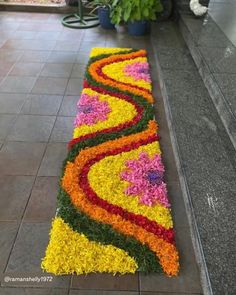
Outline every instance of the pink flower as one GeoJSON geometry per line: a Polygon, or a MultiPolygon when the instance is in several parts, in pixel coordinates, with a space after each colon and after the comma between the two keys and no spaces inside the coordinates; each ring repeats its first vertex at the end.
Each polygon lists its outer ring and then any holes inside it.
{"type": "Polygon", "coordinates": [[[152,206],[158,203],[166,207],[170,207],[167,195],[166,185],[163,181],[164,171],[164,167],[161,160],[161,155],[157,154],[151,159],[145,152],[141,152],[138,160],[127,160],[126,165],[127,169],[121,173],[121,178],[131,183],[125,192],[128,195],[135,196],[139,196],[140,203],[150,206],[152,206]]]}
{"type": "Polygon", "coordinates": [[[107,102],[105,101],[99,101],[99,97],[100,96],[96,95],[91,96],[87,94],[82,94],[80,99],[77,105],[79,109],[79,112],[76,117],[74,123],[75,127],[76,127],[87,124],[87,125],[91,125],[95,124],[100,121],[104,121],[107,120],[108,114],[111,110],[107,102]]]}
{"type": "Polygon", "coordinates": [[[149,71],[149,64],[146,62],[137,62],[130,64],[126,65],[126,66],[123,71],[124,71],[125,74],[134,78],[134,80],[143,80],[147,82],[151,82],[149,71]]]}

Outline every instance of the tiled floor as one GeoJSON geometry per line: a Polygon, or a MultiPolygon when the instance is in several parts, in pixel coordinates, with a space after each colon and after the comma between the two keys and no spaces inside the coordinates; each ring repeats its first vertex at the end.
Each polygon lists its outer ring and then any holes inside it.
{"type": "Polygon", "coordinates": [[[64,28],[60,23],[61,15],[16,13],[0,12],[1,33],[0,37],[0,151],[0,272],[16,276],[32,276],[41,275],[40,262],[46,248],[51,221],[56,211],[56,198],[61,165],[66,153],[66,143],[71,139],[77,99],[81,93],[83,73],[90,49],[97,46],[146,48],[149,52],[157,110],[157,119],[160,124],[161,145],[164,153],[163,157],[166,167],[166,177],[168,181],[168,187],[173,207],[173,215],[176,228],[177,244],[180,251],[181,270],[178,278],[168,278],[161,275],[152,275],[138,274],[119,277],[105,274],[82,276],[70,276],[54,277],[51,284],[37,284],[20,285],[16,283],[2,283],[0,295],[18,294],[43,295],[49,294],[62,295],[68,294],[73,295],[135,295],[202,294],[198,269],[195,259],[183,200],[180,188],[166,120],[162,97],[158,87],[158,82],[153,51],[148,37],[137,39],[96,28],[84,31],[64,28]]]}

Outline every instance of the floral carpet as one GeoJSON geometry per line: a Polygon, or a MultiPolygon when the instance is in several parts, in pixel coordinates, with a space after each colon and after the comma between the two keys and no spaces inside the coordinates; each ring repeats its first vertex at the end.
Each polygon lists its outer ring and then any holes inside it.
{"type": "Polygon", "coordinates": [[[49,244],[42,262],[42,269],[55,274],[84,274],[93,272],[126,273],[133,273],[137,271],[150,272],[163,272],[169,276],[177,276],[179,269],[179,258],[175,243],[173,224],[167,190],[164,180],[164,170],[159,143],[158,126],[154,118],[153,97],[151,93],[151,81],[146,51],[126,48],[95,48],[91,50],[90,59],[86,71],[83,90],[78,103],[78,112],[74,122],[74,135],[68,146],[69,150],[68,155],[64,163],[58,198],[58,210],[52,225],[49,244]]]}

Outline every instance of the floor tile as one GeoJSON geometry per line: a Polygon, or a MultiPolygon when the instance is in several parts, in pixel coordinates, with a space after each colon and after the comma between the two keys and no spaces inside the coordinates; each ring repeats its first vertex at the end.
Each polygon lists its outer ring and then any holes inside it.
{"type": "Polygon", "coordinates": [[[29,288],[13,287],[9,288],[5,287],[0,289],[1,293],[1,295],[68,295],[68,291],[67,289],[53,288],[54,289],[48,288],[29,288]]]}
{"type": "Polygon", "coordinates": [[[56,41],[56,44],[54,48],[55,51],[75,51],[75,52],[79,50],[80,44],[80,40],[74,40],[76,41],[69,40],[71,41],[65,40],[67,41],[56,41]]]}
{"type": "Polygon", "coordinates": [[[72,117],[57,117],[56,122],[52,131],[52,133],[50,139],[51,142],[68,142],[72,139],[73,131],[74,125],[73,127],[74,118],[72,117]]]}
{"type": "Polygon", "coordinates": [[[24,94],[0,93],[0,113],[13,114],[19,113],[25,101],[27,96],[24,94]]]}
{"type": "Polygon", "coordinates": [[[2,49],[0,49],[0,60],[11,62],[15,62],[22,56],[23,52],[24,51],[18,50],[2,49]]]}
{"type": "Polygon", "coordinates": [[[43,66],[43,64],[41,63],[35,63],[21,62],[17,62],[12,69],[9,74],[11,76],[33,76],[31,77],[37,76],[40,72],[43,66]]]}
{"type": "Polygon", "coordinates": [[[74,64],[73,69],[71,75],[72,78],[83,78],[85,73],[86,67],[86,65],[82,64],[74,64]]]}
{"type": "Polygon", "coordinates": [[[136,273],[135,275],[129,274],[122,276],[107,274],[89,274],[86,276],[73,276],[72,279],[72,283],[71,288],[81,289],[96,290],[124,290],[128,291],[133,290],[138,290],[138,276],[136,273]]]}
{"type": "Polygon", "coordinates": [[[48,235],[50,227],[50,223],[23,223],[20,228],[14,247],[11,253],[9,261],[7,267],[6,272],[40,272],[41,259],[44,255],[45,250],[48,242],[48,235]]]}
{"type": "Polygon", "coordinates": [[[29,93],[31,90],[36,80],[36,78],[34,77],[24,77],[12,76],[8,76],[1,82],[0,87],[0,92],[22,93],[29,93]]]}
{"type": "Polygon", "coordinates": [[[34,39],[36,34],[35,33],[34,31],[28,31],[18,30],[14,32],[12,36],[13,39],[26,39],[31,40],[29,39],[34,39]]]}
{"type": "MultiPolygon", "coordinates": [[[[183,294],[183,293],[176,293],[174,292],[175,293],[170,292],[172,293],[166,292],[168,293],[164,292],[141,292],[140,295],[183,295],[183,294]]],[[[201,293],[184,293],[185,294],[188,295],[201,295],[201,293]]]]}
{"type": "Polygon", "coordinates": [[[33,94],[29,94],[25,102],[21,111],[21,113],[25,114],[38,115],[57,115],[59,109],[63,98],[63,96],[55,95],[47,95],[33,94]]]}
{"type": "Polygon", "coordinates": [[[87,64],[89,59],[89,55],[86,53],[79,52],[78,54],[77,52],[77,55],[76,62],[80,64],[85,64],[85,65],[87,64]]]}
{"type": "Polygon", "coordinates": [[[44,41],[46,40],[25,40],[13,39],[9,39],[4,45],[2,48],[5,49],[10,49],[29,50],[52,50],[54,47],[56,43],[56,41],[52,40],[47,40],[47,42],[44,41]]]}
{"type": "Polygon", "coordinates": [[[82,92],[83,86],[82,88],[83,82],[83,80],[81,79],[70,78],[66,90],[66,95],[80,95],[80,93],[82,92]]]}
{"type": "Polygon", "coordinates": [[[63,162],[66,157],[68,151],[66,143],[49,143],[46,150],[45,154],[40,167],[38,175],[41,176],[60,176],[63,162]]]}
{"type": "Polygon", "coordinates": [[[65,96],[63,99],[62,104],[59,111],[59,116],[71,116],[75,117],[78,111],[77,107],[77,103],[79,99],[79,95],[75,95],[77,96],[65,96]]]}
{"type": "Polygon", "coordinates": [[[35,38],[35,39],[40,40],[57,40],[60,34],[60,32],[54,31],[55,32],[51,32],[45,31],[47,32],[41,31],[39,32],[37,32],[35,38]]]}
{"type": "Polygon", "coordinates": [[[32,90],[32,93],[45,94],[56,94],[60,95],[64,94],[68,81],[68,79],[64,78],[57,78],[39,77],[36,82],[32,90]]]}
{"type": "Polygon", "coordinates": [[[37,62],[41,63],[46,62],[51,52],[52,51],[44,51],[36,50],[38,51],[26,50],[28,51],[24,51],[24,52],[20,59],[20,62],[37,62]]]}
{"type": "Polygon", "coordinates": [[[40,74],[40,76],[47,77],[60,77],[69,78],[71,74],[72,70],[72,64],[60,63],[46,63],[43,68],[40,74]]]}
{"type": "Polygon", "coordinates": [[[3,146],[0,152],[0,170],[1,174],[10,175],[35,175],[40,164],[45,148],[45,143],[35,143],[13,142],[6,142],[3,146]]]}
{"type": "Polygon", "coordinates": [[[56,208],[56,203],[58,191],[58,187],[59,179],[58,177],[37,177],[37,178],[32,191],[29,202],[26,209],[24,217],[24,221],[50,221],[55,216],[56,208]]]}
{"type": "Polygon", "coordinates": [[[1,189],[0,194],[0,221],[10,221],[19,220],[22,218],[24,210],[30,195],[34,180],[34,177],[30,176],[0,176],[0,185],[1,189]]]}
{"type": "Polygon", "coordinates": [[[9,141],[22,141],[43,142],[47,142],[51,133],[56,117],[54,116],[48,116],[28,115],[19,115],[13,127],[12,128],[8,138],[9,141]]]}
{"type": "Polygon", "coordinates": [[[68,51],[52,51],[47,60],[47,63],[74,63],[76,59],[77,53],[68,51]]]}
{"type": "Polygon", "coordinates": [[[0,132],[0,138],[1,140],[5,139],[5,138],[8,134],[16,119],[16,115],[0,114],[0,127],[1,125],[0,132]]]}
{"type": "MultiPolygon", "coordinates": [[[[0,272],[3,272],[6,266],[9,255],[14,242],[15,237],[17,233],[18,228],[18,224],[15,222],[0,222],[0,272]]],[[[0,292],[1,294],[1,290],[0,288],[0,292]]]]}
{"type": "Polygon", "coordinates": [[[70,291],[69,295],[139,295],[139,292],[131,291],[113,291],[95,290],[70,290],[70,291]]]}
{"type": "Polygon", "coordinates": [[[13,62],[1,61],[0,59],[0,76],[6,76],[11,69],[13,65],[13,62]]]}

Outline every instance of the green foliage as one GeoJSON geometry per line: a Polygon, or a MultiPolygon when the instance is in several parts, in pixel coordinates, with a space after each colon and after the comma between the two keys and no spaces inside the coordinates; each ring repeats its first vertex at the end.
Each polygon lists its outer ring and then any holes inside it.
{"type": "Polygon", "coordinates": [[[100,7],[106,7],[111,8],[114,1],[112,0],[94,0],[90,2],[90,5],[97,8],[100,7]]]}
{"type": "Polygon", "coordinates": [[[111,17],[112,23],[117,24],[121,23],[122,21],[126,22],[131,21],[150,20],[150,21],[156,19],[156,15],[157,13],[162,11],[163,9],[162,5],[160,0],[114,0],[112,4],[111,15],[111,17]]]}

